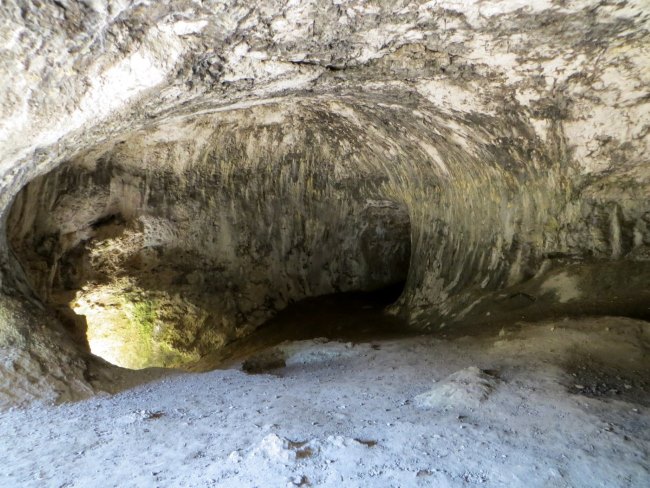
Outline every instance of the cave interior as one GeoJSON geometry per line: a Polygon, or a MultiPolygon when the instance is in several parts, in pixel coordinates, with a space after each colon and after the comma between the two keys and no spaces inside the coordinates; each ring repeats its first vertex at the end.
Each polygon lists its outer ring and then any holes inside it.
{"type": "Polygon", "coordinates": [[[478,482],[493,486],[646,486],[650,485],[650,10],[646,0],[451,1],[265,0],[258,2],[8,0],[0,6],[0,300],[0,418],[10,465],[0,486],[95,486],[89,470],[116,486],[281,486],[463,486],[478,482]],[[142,463],[115,470],[125,438],[135,431],[138,437],[124,452],[145,452],[142,463]],[[88,453],[83,467],[55,461],[60,436],[73,439],[62,451],[88,453]],[[181,422],[188,430],[170,445],[164,444],[181,422]],[[79,430],[66,427],[70,415],[83,419],[79,430]],[[152,469],[156,456],[170,462],[152,469]],[[29,430],[36,421],[51,427],[29,430]]]}

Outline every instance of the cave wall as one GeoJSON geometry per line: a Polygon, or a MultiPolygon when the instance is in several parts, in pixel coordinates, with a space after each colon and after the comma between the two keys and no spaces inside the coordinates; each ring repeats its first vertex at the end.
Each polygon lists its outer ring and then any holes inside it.
{"type": "MultiPolygon", "coordinates": [[[[45,234],[77,233],[117,210],[140,236],[169,235],[165,247],[172,251],[179,239],[187,249],[217,261],[245,246],[246,272],[234,272],[237,256],[224,266],[233,285],[262,288],[246,292],[250,304],[227,328],[252,327],[291,298],[345,288],[347,278],[360,287],[371,286],[369,256],[362,248],[362,214],[376,202],[390,202],[407,213],[410,227],[411,260],[405,291],[393,310],[417,328],[440,327],[492,314],[550,309],[590,313],[629,308],[641,314],[650,297],[647,282],[650,239],[649,84],[649,12],[646,2],[547,1],[527,5],[517,1],[465,2],[273,2],[191,2],[181,0],[167,4],[128,2],[6,2],[1,9],[3,46],[0,81],[6,94],[0,107],[0,214],[15,247],[28,249],[45,234]],[[324,272],[322,263],[304,258],[314,246],[322,244],[326,228],[336,229],[329,238],[344,240],[331,246],[335,271],[324,272]],[[221,228],[244,226],[236,242],[217,241],[233,231],[209,232],[205,222],[214,220],[221,228]],[[291,259],[277,260],[300,236],[307,240],[291,259]],[[66,193],[52,181],[64,175],[80,184],[66,193]],[[28,186],[9,217],[11,205],[20,190],[37,177],[30,200],[28,186]],[[142,231],[154,223],[166,226],[166,232],[142,231]],[[50,198],[67,194],[68,207],[50,198]],[[46,213],[56,207],[58,220],[46,213]]],[[[36,314],[48,289],[29,281],[2,233],[0,240],[0,282],[4,299],[29,314],[36,314]]],[[[55,327],[33,328],[31,319],[5,326],[24,339],[22,346],[3,343],[8,357],[24,357],[47,363],[31,350],[61,351],[61,362],[76,355],[65,335],[53,340],[55,327]]],[[[14,387],[13,358],[4,362],[5,391],[14,387]]],[[[79,379],[79,372],[70,370],[64,376],[79,379]]],[[[234,300],[239,313],[245,301],[234,300]]]]}
{"type": "Polygon", "coordinates": [[[410,228],[407,210],[401,202],[387,200],[379,189],[388,177],[379,170],[362,169],[348,160],[342,148],[353,146],[343,120],[331,119],[327,128],[318,125],[328,114],[312,104],[298,122],[294,111],[275,105],[239,111],[229,117],[176,120],[129,137],[104,150],[85,155],[30,183],[17,197],[8,221],[11,246],[27,269],[32,285],[41,299],[63,310],[75,299],[81,315],[96,315],[96,321],[115,321],[118,310],[135,302],[151,303],[159,346],[174,349],[167,354],[140,354],[144,361],[133,365],[173,365],[199,356],[249,332],[291,302],[310,296],[349,291],[368,291],[406,281],[410,255],[410,228]],[[172,351],[190,355],[173,358],[172,351]]]}

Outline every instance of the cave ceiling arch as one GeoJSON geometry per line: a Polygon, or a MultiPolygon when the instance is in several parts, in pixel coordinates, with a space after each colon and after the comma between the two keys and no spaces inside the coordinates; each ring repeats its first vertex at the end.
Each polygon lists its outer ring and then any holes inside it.
{"type": "MultiPolygon", "coordinates": [[[[410,238],[385,241],[409,254],[405,291],[391,310],[416,328],[433,328],[485,317],[496,306],[506,313],[583,310],[598,313],[618,309],[637,315],[646,314],[650,221],[648,72],[650,15],[645,2],[442,2],[193,2],[181,0],[167,3],[119,2],[8,2],[2,6],[2,86],[6,95],[1,106],[0,210],[6,231],[0,238],[0,282],[9,308],[42,303],[44,294],[8,244],[34,243],[33,223],[40,218],[48,233],[73,234],[111,216],[140,225],[139,236],[161,208],[151,184],[169,180],[158,193],[174,199],[174,187],[195,195],[195,205],[172,217],[205,229],[210,218],[195,218],[216,199],[212,183],[231,192],[219,201],[219,209],[229,208],[248,245],[261,240],[253,237],[278,222],[279,213],[300,215],[300,232],[288,235],[312,239],[310,250],[323,242],[324,227],[335,228],[361,256],[363,224],[348,215],[387,219],[410,238]],[[85,196],[83,207],[60,207],[59,222],[43,217],[52,210],[52,180],[70,178],[70,195],[85,196]],[[612,286],[629,298],[622,301],[611,299],[612,286]]],[[[342,278],[324,279],[311,263],[290,282],[303,284],[281,299],[257,292],[270,314],[301,296],[344,289],[342,278]]],[[[218,255],[238,249],[225,235],[207,233],[190,247],[204,251],[211,247],[201,238],[222,239],[218,255]]],[[[381,253],[374,260],[389,263],[384,278],[343,271],[341,275],[391,281],[391,265],[381,253]]],[[[239,320],[253,329],[269,314],[239,320]]],[[[277,256],[258,265],[267,272],[280,262],[277,256]]],[[[164,235],[193,235],[189,224],[164,235]]],[[[15,336],[23,338],[32,333],[16,325],[15,336]]],[[[276,238],[269,256],[283,247],[276,238]]]]}

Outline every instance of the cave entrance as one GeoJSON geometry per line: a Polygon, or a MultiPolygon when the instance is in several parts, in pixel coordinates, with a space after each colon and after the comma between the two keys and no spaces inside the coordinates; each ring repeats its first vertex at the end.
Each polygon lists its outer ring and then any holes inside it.
{"type": "MultiPolygon", "coordinates": [[[[67,166],[34,181],[20,191],[9,214],[8,239],[35,292],[69,329],[72,336],[93,354],[119,366],[134,369],[150,367],[187,368],[226,346],[238,347],[246,337],[258,336],[258,342],[326,336],[333,338],[357,337],[397,327],[394,318],[383,311],[401,295],[409,270],[411,253],[410,218],[405,206],[392,201],[362,198],[357,191],[305,204],[301,196],[296,211],[288,211],[285,197],[264,196],[268,214],[259,216],[259,206],[237,200],[239,194],[231,195],[232,201],[201,200],[206,193],[189,186],[179,193],[179,182],[157,175],[158,189],[125,183],[130,175],[121,169],[117,185],[116,169],[99,166],[91,171],[67,166]],[[186,207],[199,210],[190,219],[186,207]]],[[[185,175],[183,181],[192,181],[193,175],[185,175]]]]}

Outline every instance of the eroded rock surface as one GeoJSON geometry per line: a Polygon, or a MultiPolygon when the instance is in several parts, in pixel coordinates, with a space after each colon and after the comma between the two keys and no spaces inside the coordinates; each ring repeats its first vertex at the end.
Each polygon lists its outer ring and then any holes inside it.
{"type": "MultiPolygon", "coordinates": [[[[383,2],[342,1],[178,2],[5,2],[1,8],[0,109],[0,209],[6,231],[0,238],[0,283],[3,295],[25,307],[56,307],[69,329],[60,340],[73,357],[85,358],[84,321],[63,309],[69,301],[78,314],[138,325],[156,340],[145,353],[157,364],[176,365],[250,332],[292,300],[335,291],[368,290],[406,279],[404,293],[391,310],[413,327],[428,328],[515,314],[530,316],[558,312],[648,314],[650,265],[649,42],[650,11],[645,0],[622,2],[383,2]]],[[[54,378],[49,359],[34,353],[34,343],[49,344],[54,328],[34,328],[32,320],[2,326],[21,341],[1,343],[12,352],[1,373],[11,385],[15,361],[47,363],[42,382],[54,378]]],[[[82,373],[68,372],[64,382],[85,384],[82,373]]]]}

